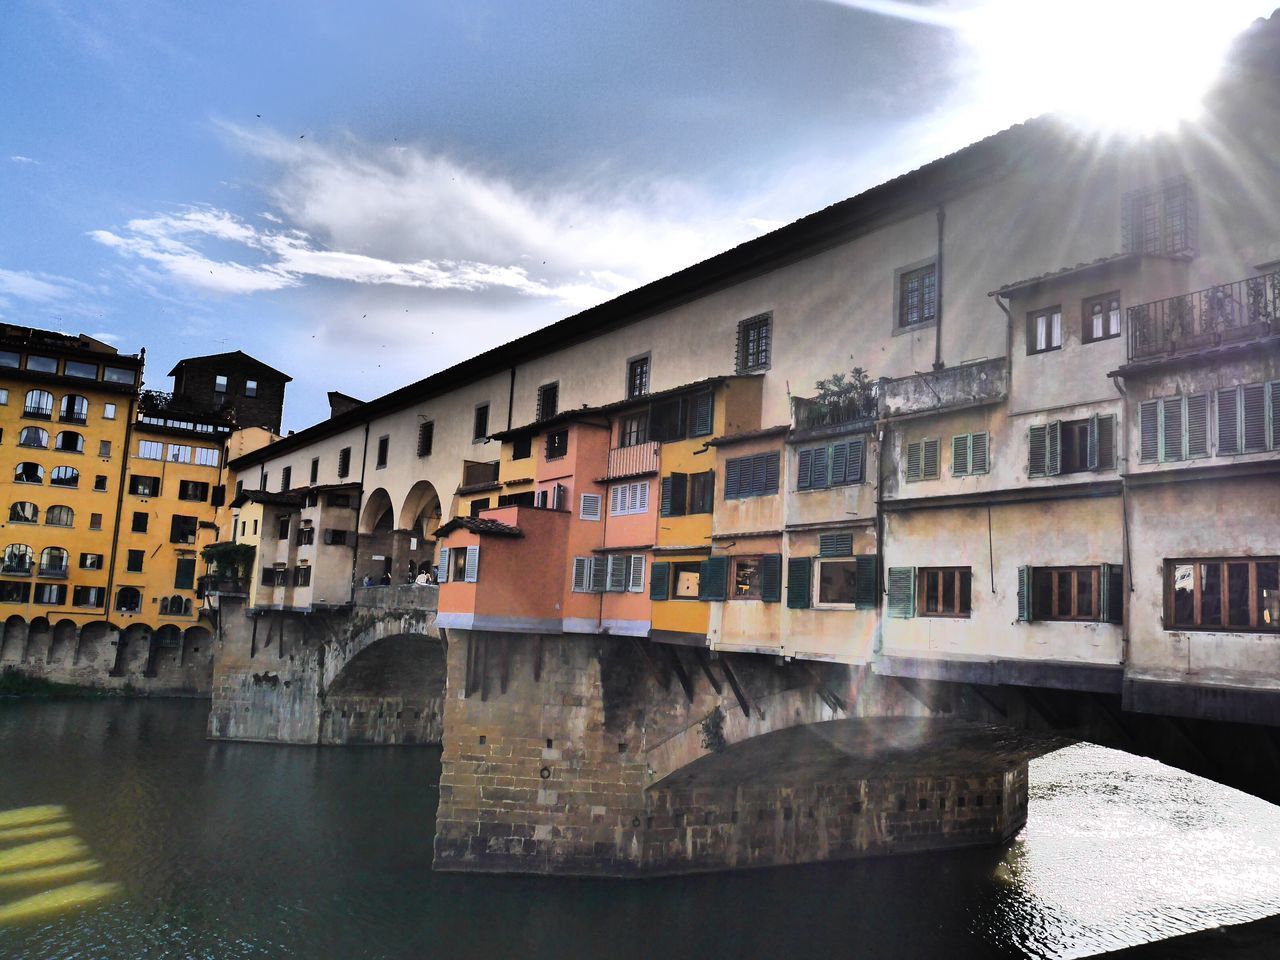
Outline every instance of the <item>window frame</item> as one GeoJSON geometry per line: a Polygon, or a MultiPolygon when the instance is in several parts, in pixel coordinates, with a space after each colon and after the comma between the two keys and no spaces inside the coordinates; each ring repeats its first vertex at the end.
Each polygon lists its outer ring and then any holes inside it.
{"type": "Polygon", "coordinates": [[[916,579],[915,616],[920,617],[928,617],[948,619],[970,619],[972,615],[972,568],[957,566],[916,567],[916,579]],[[928,609],[928,588],[930,578],[936,576],[938,580],[938,595],[940,608],[945,598],[945,591],[942,578],[949,575],[955,577],[955,611],[942,610],[932,611],[928,609]],[[969,603],[967,610],[959,610],[964,593],[962,586],[964,577],[968,577],[969,583],[968,597],[969,603]]]}
{"type": "Polygon", "coordinates": [[[652,375],[651,352],[646,352],[627,359],[625,368],[626,374],[626,379],[624,387],[625,396],[627,400],[642,398],[650,395],[652,386],[652,375]],[[636,370],[643,370],[642,383],[637,384],[636,370]]]}
{"type": "Polygon", "coordinates": [[[487,401],[475,405],[473,409],[473,421],[472,444],[487,442],[489,430],[489,419],[490,405],[487,401]]]}
{"type": "Polygon", "coordinates": [[[811,591],[810,604],[813,609],[832,610],[851,610],[866,609],[866,605],[859,607],[856,602],[858,583],[858,558],[855,554],[846,556],[814,556],[811,577],[811,591]],[[851,566],[854,572],[853,591],[854,599],[847,602],[839,601],[821,601],[822,568],[824,564],[839,564],[851,566]]]}
{"type": "Polygon", "coordinates": [[[1088,297],[1082,301],[1082,343],[1091,343],[1120,338],[1123,328],[1123,310],[1119,290],[1088,297]],[[1097,305],[1104,305],[1104,312],[1102,316],[1105,325],[1108,329],[1112,318],[1115,322],[1115,332],[1104,332],[1100,335],[1093,335],[1092,308],[1097,305]],[[1114,311],[1107,309],[1114,303],[1114,311]]]}
{"type": "Polygon", "coordinates": [[[1062,350],[1065,340],[1062,318],[1062,309],[1060,304],[1027,312],[1026,337],[1026,355],[1031,356],[1062,350]],[[1045,320],[1045,347],[1039,347],[1039,320],[1045,320]],[[1055,317],[1058,340],[1056,344],[1052,342],[1054,328],[1053,321],[1055,317]]]}
{"type": "Polygon", "coordinates": [[[701,590],[701,561],[695,560],[691,561],[671,561],[668,565],[669,587],[667,601],[680,602],[699,601],[701,590]],[[693,594],[689,596],[677,595],[676,591],[679,583],[679,575],[682,570],[694,573],[696,577],[693,594]]]}
{"type": "Polygon", "coordinates": [[[542,384],[537,388],[535,414],[535,422],[540,422],[553,418],[558,412],[559,380],[542,384]]]}
{"type": "Polygon", "coordinates": [[[1261,599],[1258,595],[1258,565],[1275,563],[1280,578],[1280,555],[1250,557],[1238,556],[1165,558],[1162,575],[1164,598],[1162,625],[1164,631],[1190,632],[1246,633],[1268,635],[1280,634],[1280,618],[1272,629],[1257,625],[1262,616],[1261,599]],[[1243,626],[1227,623],[1203,624],[1203,598],[1201,585],[1202,565],[1214,564],[1219,566],[1219,590],[1220,616],[1224,621],[1228,619],[1230,611],[1229,576],[1228,565],[1245,564],[1249,567],[1249,601],[1250,625],[1243,626]],[[1174,569],[1185,564],[1191,566],[1193,579],[1193,624],[1176,623],[1176,608],[1174,596],[1174,569]]]}
{"type": "Polygon", "coordinates": [[[734,555],[729,558],[730,562],[728,590],[728,600],[732,601],[745,600],[763,601],[763,555],[750,554],[748,555],[734,555]],[[755,564],[755,583],[754,592],[741,593],[737,592],[739,565],[755,564]]]}
{"type": "MultiPolygon", "coordinates": [[[[937,319],[938,287],[937,256],[931,256],[898,268],[894,272],[892,327],[894,335],[913,332],[936,325],[937,319]],[[926,318],[910,323],[902,323],[905,313],[909,308],[903,288],[912,281],[914,275],[923,275],[930,270],[932,274],[932,312],[926,318]]],[[[923,292],[919,298],[922,318],[927,297],[923,292]]]]}
{"type": "Polygon", "coordinates": [[[739,375],[769,370],[771,366],[773,339],[772,334],[772,312],[765,312],[739,321],[735,365],[736,371],[739,375]],[[753,330],[757,335],[754,351],[754,362],[752,362],[752,338],[753,330]]]}
{"type": "Polygon", "coordinates": [[[1032,600],[1032,616],[1035,621],[1073,622],[1104,622],[1101,602],[1102,596],[1102,566],[1095,564],[1091,565],[1052,566],[1036,566],[1032,568],[1031,580],[1032,600]],[[1072,613],[1064,615],[1058,610],[1060,590],[1059,586],[1062,576],[1069,576],[1071,580],[1070,588],[1072,613]],[[1086,614],[1079,614],[1079,585],[1081,576],[1089,577],[1091,608],[1086,614]],[[1035,602],[1040,584],[1040,578],[1049,576],[1050,609],[1046,611],[1035,602]]]}

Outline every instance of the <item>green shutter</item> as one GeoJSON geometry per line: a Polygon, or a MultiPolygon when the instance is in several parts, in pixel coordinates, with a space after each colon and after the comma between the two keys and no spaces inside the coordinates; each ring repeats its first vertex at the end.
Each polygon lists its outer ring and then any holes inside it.
{"type": "Polygon", "coordinates": [[[1269,403],[1268,408],[1270,444],[1273,450],[1280,450],[1280,380],[1276,380],[1269,383],[1269,403]]]}
{"type": "Polygon", "coordinates": [[[921,476],[922,444],[918,441],[907,444],[906,469],[906,479],[908,482],[920,480],[921,476]]]}
{"type": "Polygon", "coordinates": [[[826,488],[828,484],[828,457],[829,451],[826,446],[812,450],[812,464],[810,480],[810,487],[814,489],[826,488]]]}
{"type": "Polygon", "coordinates": [[[974,475],[987,473],[989,469],[989,434],[985,432],[970,434],[970,473],[974,475]]]}
{"type": "Polygon", "coordinates": [[[1162,419],[1160,457],[1162,462],[1174,462],[1183,460],[1183,398],[1179,396],[1162,400],[1162,419]]]}
{"type": "Polygon", "coordinates": [[[1140,462],[1147,463],[1157,462],[1159,458],[1159,400],[1147,400],[1140,403],[1140,462]]]}
{"type": "Polygon", "coordinates": [[[846,557],[852,555],[852,533],[848,532],[820,534],[819,539],[819,556],[824,557],[846,557]]]}
{"type": "Polygon", "coordinates": [[[813,450],[802,450],[798,452],[797,469],[797,490],[805,490],[810,488],[811,484],[811,475],[813,455],[813,450]]]}
{"type": "Polygon", "coordinates": [[[1238,389],[1233,387],[1217,390],[1217,453],[1222,456],[1240,453],[1238,397],[1238,389]]]}
{"type": "Polygon", "coordinates": [[[887,612],[889,616],[897,618],[910,618],[914,616],[915,606],[915,587],[916,569],[912,567],[891,567],[888,571],[888,603],[887,612]]]}
{"type": "Polygon", "coordinates": [[[1060,474],[1061,470],[1061,421],[1052,421],[1047,428],[1047,474],[1053,476],[1060,474]]]}
{"type": "Polygon", "coordinates": [[[793,609],[808,609],[811,604],[811,597],[812,559],[807,557],[790,557],[787,563],[787,607],[793,609]]]}
{"type": "Polygon", "coordinates": [[[670,504],[670,515],[677,516],[684,516],[687,512],[686,508],[688,499],[688,475],[684,473],[673,473],[671,477],[670,504]]]}
{"type": "Polygon", "coordinates": [[[714,396],[711,390],[697,395],[693,399],[690,420],[691,427],[690,435],[696,437],[712,434],[713,426],[714,396]]]}
{"type": "Polygon", "coordinates": [[[177,559],[174,585],[175,589],[194,589],[194,583],[196,563],[195,559],[177,559]]]}
{"type": "Polygon", "coordinates": [[[1123,624],[1124,602],[1123,579],[1123,569],[1121,565],[1102,564],[1100,579],[1100,619],[1114,624],[1123,624]]]}
{"type": "Polygon", "coordinates": [[[725,471],[726,476],[723,494],[725,500],[740,498],[744,495],[742,491],[743,485],[743,465],[745,459],[747,466],[747,485],[749,485],[750,471],[750,457],[746,458],[734,458],[727,461],[725,471]]]}
{"type": "Polygon", "coordinates": [[[845,485],[849,462],[849,443],[836,443],[830,449],[830,486],[845,485]]]}
{"type": "Polygon", "coordinates": [[[1030,622],[1034,620],[1033,597],[1033,568],[1029,566],[1021,566],[1018,570],[1018,621],[1023,622],[1030,622]]]}
{"type": "Polygon", "coordinates": [[[846,483],[862,483],[864,479],[865,447],[865,440],[860,439],[849,441],[848,462],[846,473],[846,483]]]}
{"type": "Polygon", "coordinates": [[[763,555],[760,560],[761,580],[761,599],[766,602],[779,602],[781,598],[781,566],[782,558],[780,554],[763,555]]]}
{"type": "Polygon", "coordinates": [[[1047,454],[1048,438],[1048,425],[1035,425],[1028,428],[1028,477],[1042,477],[1047,475],[1048,458],[1047,454]]]}
{"type": "Polygon", "coordinates": [[[651,565],[650,580],[650,599],[661,601],[668,599],[668,595],[670,576],[670,563],[656,562],[651,565]]]}
{"type": "Polygon", "coordinates": [[[1242,402],[1243,448],[1244,452],[1255,452],[1267,449],[1266,397],[1266,385],[1262,383],[1244,384],[1240,389],[1242,402]]]}
{"type": "Polygon", "coordinates": [[[923,440],[922,479],[938,479],[940,475],[940,440],[935,438],[923,440]]]}
{"type": "Polygon", "coordinates": [[[706,601],[724,601],[727,597],[727,585],[729,557],[710,557],[700,563],[699,592],[698,599],[706,601]]]}
{"type": "Polygon", "coordinates": [[[961,434],[953,436],[952,443],[952,456],[953,476],[967,476],[970,472],[970,434],[961,434]]]}
{"type": "Polygon", "coordinates": [[[673,478],[670,476],[661,478],[660,515],[666,517],[671,515],[673,478]]]}
{"type": "Polygon", "coordinates": [[[1089,418],[1087,432],[1086,467],[1092,471],[1097,471],[1099,467],[1099,416],[1095,413],[1089,418]]]}
{"type": "Polygon", "coordinates": [[[879,598],[878,558],[873,554],[856,556],[856,565],[855,604],[859,607],[875,607],[879,598]]]}
{"type": "Polygon", "coordinates": [[[1206,393],[1186,397],[1186,453],[1188,458],[1201,458],[1209,455],[1209,444],[1208,440],[1209,428],[1209,399],[1206,393]]]}

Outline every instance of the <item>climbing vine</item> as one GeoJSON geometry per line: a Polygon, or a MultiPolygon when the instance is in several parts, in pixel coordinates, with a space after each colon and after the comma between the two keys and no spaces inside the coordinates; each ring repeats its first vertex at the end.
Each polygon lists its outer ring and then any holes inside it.
{"type": "Polygon", "coordinates": [[[703,748],[715,753],[723,752],[727,745],[724,733],[724,726],[725,716],[718,704],[701,722],[700,726],[701,734],[701,743],[703,748]]]}

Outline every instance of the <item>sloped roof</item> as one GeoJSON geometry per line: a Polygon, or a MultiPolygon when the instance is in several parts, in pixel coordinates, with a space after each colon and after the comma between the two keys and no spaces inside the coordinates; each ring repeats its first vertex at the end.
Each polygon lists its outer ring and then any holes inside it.
{"type": "Polygon", "coordinates": [[[1086,273],[1138,259],[1144,255],[1134,252],[1126,252],[1107,255],[1088,262],[1078,263],[1073,266],[1068,266],[1028,278],[1008,283],[995,290],[988,293],[989,296],[1004,296],[1048,282],[1086,273]]]}
{"type": "Polygon", "coordinates": [[[523,537],[522,532],[517,527],[487,518],[457,517],[438,527],[435,533],[437,539],[441,538],[458,529],[463,529],[482,535],[492,535],[512,537],[523,537]]]}
{"type": "Polygon", "coordinates": [[[225,360],[241,364],[246,363],[271,372],[282,378],[287,382],[292,381],[293,378],[279,370],[239,350],[215,354],[181,359],[170,372],[167,376],[176,376],[185,365],[199,361],[206,361],[225,360]]]}
{"type": "Polygon", "coordinates": [[[304,497],[292,492],[287,493],[258,490],[242,490],[233,500],[229,506],[234,507],[242,506],[245,502],[253,502],[267,505],[301,507],[304,503],[304,497]]]}

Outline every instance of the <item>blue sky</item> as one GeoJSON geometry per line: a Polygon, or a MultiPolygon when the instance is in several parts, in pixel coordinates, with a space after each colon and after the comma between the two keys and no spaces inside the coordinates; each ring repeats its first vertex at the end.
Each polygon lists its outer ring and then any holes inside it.
{"type": "Polygon", "coordinates": [[[293,375],[285,422],[296,429],[324,416],[329,388],[369,398],[787,222],[1016,120],[1027,107],[991,103],[964,33],[929,21],[961,9],[958,1],[913,6],[884,0],[710,0],[636,3],[584,2],[209,2],[6,0],[0,22],[0,314],[8,322],[102,335],[128,352],[147,346],[149,386],[168,387],[164,374],[179,357],[240,348],[293,375]]]}

